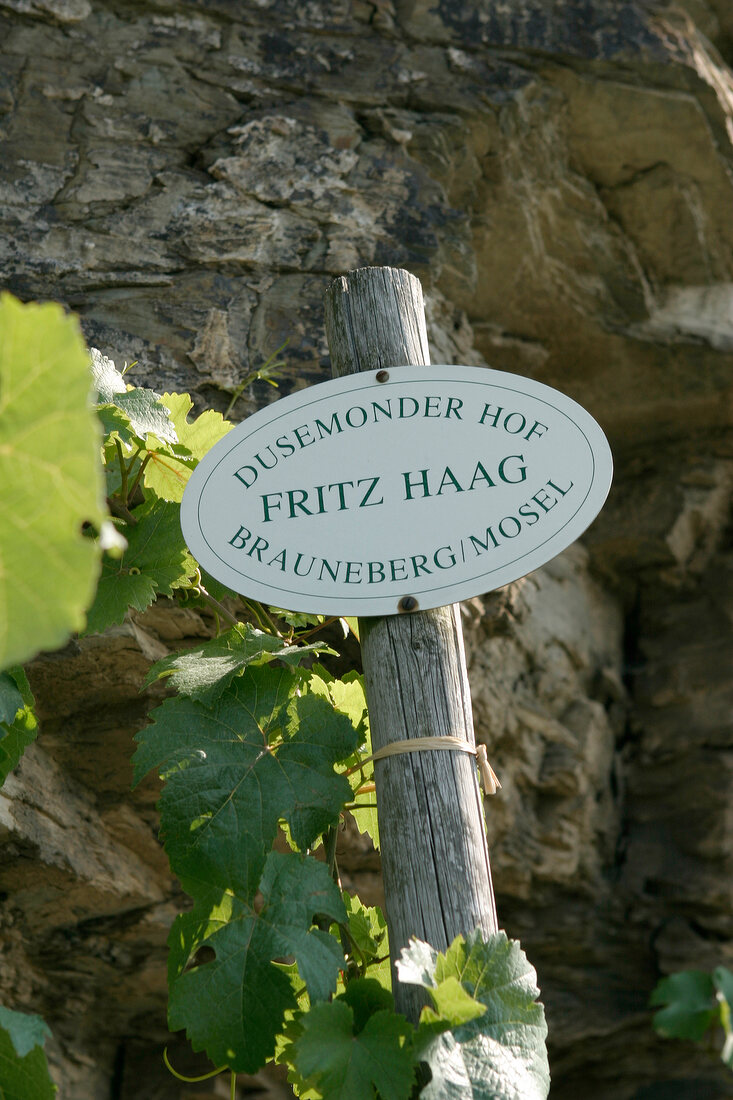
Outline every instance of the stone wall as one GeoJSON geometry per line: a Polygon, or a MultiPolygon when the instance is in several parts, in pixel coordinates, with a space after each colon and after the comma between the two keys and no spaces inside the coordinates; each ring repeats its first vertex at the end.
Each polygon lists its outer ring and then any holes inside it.
{"type": "MultiPolygon", "coordinates": [[[[711,1053],[654,1038],[645,1001],[661,973],[685,966],[733,965],[733,726],[732,722],[733,560],[731,541],[733,302],[733,18],[728,0],[689,0],[675,7],[643,0],[167,0],[0,0],[0,266],[2,285],[23,298],[56,298],[80,313],[88,339],[148,386],[191,391],[199,408],[226,408],[241,378],[287,342],[284,393],[328,377],[321,294],[335,274],[366,264],[406,266],[425,287],[434,360],[493,365],[555,385],[589,408],[609,434],[618,470],[608,505],[582,542],[525,580],[463,607],[478,730],[505,788],[486,806],[500,919],[537,966],[548,1013],[556,1100],[714,1100],[730,1095],[731,1084],[711,1053]]],[[[129,790],[131,740],[157,695],[138,691],[151,660],[208,633],[211,625],[193,611],[161,607],[116,629],[37,659],[31,672],[43,719],[43,734],[0,794],[0,1001],[44,1013],[54,1031],[53,1062],[66,1100],[163,1100],[217,1095],[214,1084],[187,1090],[161,1068],[164,1041],[186,1067],[185,1047],[165,1030],[165,936],[181,896],[156,839],[155,784],[129,790]]],[[[381,898],[375,853],[347,843],[341,857],[345,877],[373,901],[381,898]]],[[[242,1085],[242,1095],[287,1096],[283,1083],[266,1077],[242,1085]]],[[[235,419],[276,395],[255,384],[235,405],[235,419]]]]}

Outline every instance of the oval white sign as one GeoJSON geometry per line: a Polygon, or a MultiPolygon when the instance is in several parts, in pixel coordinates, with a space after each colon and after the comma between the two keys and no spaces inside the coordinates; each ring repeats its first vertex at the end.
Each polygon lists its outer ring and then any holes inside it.
{"type": "Polygon", "coordinates": [[[486,368],[434,365],[367,372],[325,382],[282,398],[237,426],[207,454],[193,473],[182,499],[181,524],[190,550],[203,567],[231,589],[269,605],[328,615],[383,615],[440,606],[485,593],[521,577],[552,558],[579,537],[604,504],[612,479],[612,457],[606,438],[595,420],[571,398],[534,380],[486,368]]]}

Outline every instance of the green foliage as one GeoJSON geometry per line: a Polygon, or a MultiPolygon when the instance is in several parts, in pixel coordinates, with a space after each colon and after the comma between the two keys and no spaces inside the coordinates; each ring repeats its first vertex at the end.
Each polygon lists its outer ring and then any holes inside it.
{"type": "Polygon", "coordinates": [[[354,1010],[342,997],[332,1002],[314,1005],[299,1021],[299,1032],[293,1043],[293,1057],[298,1074],[307,1086],[316,1088],[319,1094],[329,1100],[372,1100],[376,1089],[382,1100],[407,1100],[410,1094],[415,1073],[410,1040],[411,1029],[406,1020],[388,1009],[382,1009],[369,1016],[361,1028],[356,1028],[354,1010]]]}
{"type": "Polygon", "coordinates": [[[239,623],[227,632],[182,654],[175,654],[154,663],[145,681],[146,688],[159,679],[168,678],[168,682],[178,693],[195,699],[212,701],[224,691],[236,676],[240,675],[248,665],[260,665],[277,659],[290,664],[298,663],[309,654],[320,653],[329,648],[321,644],[292,645],[247,623],[239,623]]]}
{"type": "MultiPolygon", "coordinates": [[[[546,1096],[545,1024],[532,972],[522,952],[504,936],[457,938],[444,956],[415,941],[398,963],[401,980],[423,985],[431,999],[416,1029],[394,1011],[387,928],[383,914],[340,889],[336,859],[337,838],[345,812],[378,843],[370,733],[363,682],[355,672],[338,679],[312,659],[332,650],[315,636],[337,620],[267,608],[234,596],[202,573],[183,542],[178,509],[191,470],[232,425],[212,411],[190,420],[191,398],[128,386],[112,361],[93,351],[91,359],[103,440],[86,404],[90,382],[88,361],[75,324],[56,307],[22,307],[6,297],[0,306],[0,475],[0,512],[7,520],[0,538],[0,613],[7,604],[8,627],[0,646],[6,666],[82,627],[87,606],[87,632],[102,631],[161,597],[205,605],[216,614],[217,637],[155,663],[144,686],[162,681],[175,693],[152,712],[151,723],[136,736],[135,783],[153,768],[164,782],[159,803],[162,836],[172,869],[193,903],[174,920],[169,939],[169,1023],[222,1068],[253,1073],[273,1057],[286,1064],[301,1100],[407,1100],[416,1095],[418,1066],[432,1077],[419,1094],[427,1100],[530,1100],[546,1096]],[[113,527],[100,508],[99,452],[113,527]],[[39,417],[51,388],[63,390],[51,416],[39,417]],[[22,605],[21,575],[29,575],[34,600],[22,605]],[[101,558],[95,598],[90,589],[101,558]]],[[[0,1009],[0,1100],[44,1100],[54,1093],[45,1062],[43,1021],[0,1009]]],[[[0,780],[5,778],[37,731],[30,688],[22,668],[0,671],[0,780]]],[[[281,364],[272,359],[256,374],[267,380],[281,364]]],[[[341,619],[344,634],[359,634],[357,621],[341,619]]]]}
{"type": "Polygon", "coordinates": [[[85,610],[91,600],[100,562],[96,543],[82,536],[82,525],[89,522],[99,528],[102,522],[102,481],[98,457],[99,429],[90,406],[91,377],[88,357],[76,319],[66,315],[57,304],[22,304],[7,294],[0,295],[0,670],[32,657],[39,650],[62,646],[71,632],[83,628],[85,610]]]}
{"type": "Polygon", "coordinates": [[[171,596],[179,589],[201,591],[199,568],[187,550],[180,530],[179,503],[191,472],[206,451],[232,427],[216,412],[206,412],[193,421],[187,419],[193,405],[188,395],[166,394],[161,396],[151,390],[127,386],[112,361],[94,351],[92,364],[100,402],[97,409],[105,432],[103,452],[109,506],[123,540],[121,546],[106,547],[96,597],[87,615],[87,633],[98,632],[121,622],[130,607],[142,612],[159,596],[171,596]]]}
{"type": "MultiPolygon", "coordinates": [[[[198,648],[192,658],[161,662],[151,670],[151,677],[174,676],[185,693],[168,700],[153,712],[154,722],[140,733],[134,763],[137,780],[154,766],[166,783],[160,800],[161,830],[173,870],[194,899],[194,908],[176,920],[170,937],[170,1022],[172,1028],[185,1028],[196,1049],[205,1049],[212,1060],[251,1073],[272,1056],[287,1013],[299,1006],[289,976],[273,963],[276,958],[292,955],[310,1000],[322,1000],[335,990],[338,975],[347,965],[339,939],[326,930],[334,922],[348,932],[348,915],[328,868],[311,856],[271,851],[281,822],[302,854],[338,822],[341,808],[351,795],[347,779],[333,770],[335,762],[352,755],[360,736],[353,720],[323,697],[321,677],[289,665],[273,666],[274,657],[293,661],[292,647],[251,627],[237,626],[214,642],[198,648]],[[200,965],[195,959],[202,946],[212,949],[216,957],[200,965]],[[312,927],[315,916],[325,921],[325,928],[312,927]],[[227,1004],[226,1020],[222,1020],[221,1004],[227,1004]]],[[[361,937],[370,920],[364,911],[361,937]]]]}
{"type": "Polygon", "coordinates": [[[0,1006],[0,1100],[52,1100],[57,1090],[50,1079],[46,1057],[43,1048],[46,1039],[51,1033],[47,1026],[39,1016],[15,1012],[0,1006]]]}
{"type": "Polygon", "coordinates": [[[40,1016],[12,1011],[0,1006],[0,1027],[6,1032],[15,1051],[19,1056],[23,1057],[36,1047],[43,1047],[46,1039],[51,1035],[50,1030],[40,1016]]]}
{"type": "Polygon", "coordinates": [[[144,485],[162,499],[180,503],[186,483],[194,466],[231,428],[231,424],[215,411],[209,410],[190,422],[188,417],[193,405],[189,395],[164,393],[160,401],[169,411],[169,416],[182,452],[187,456],[187,461],[181,461],[171,449],[159,448],[150,452],[150,459],[144,472],[144,485]]]}
{"type": "MultiPolygon", "coordinates": [[[[545,1100],[550,1086],[544,1041],[547,1034],[542,1006],[538,1004],[534,973],[518,945],[500,933],[484,942],[477,931],[466,940],[459,935],[444,955],[416,939],[403,951],[397,967],[401,980],[424,987],[433,1002],[424,1008],[417,1029],[393,1011],[391,993],[376,980],[354,976],[330,1003],[317,1004],[296,1013],[284,1029],[286,1040],[278,1059],[292,1066],[290,1078],[299,1096],[338,1100],[370,1100],[374,1097],[408,1100],[415,1095],[414,1079],[420,1063],[432,1077],[418,1094],[426,1100],[545,1100]]],[[[350,913],[350,927],[355,934],[355,924],[350,913]]]]}
{"type": "Polygon", "coordinates": [[[345,961],[335,938],[311,924],[317,914],[339,921],[344,915],[340,894],[325,865],[309,857],[269,852],[257,890],[228,893],[214,901],[214,891],[200,892],[193,910],[175,921],[170,938],[173,965],[170,974],[169,1024],[173,1030],[185,1028],[195,1050],[205,1049],[212,1061],[242,1072],[256,1072],[274,1053],[276,1036],[281,1029],[286,1011],[298,1007],[289,977],[272,963],[278,957],[294,955],[300,975],[312,1000],[324,999],[336,989],[337,976],[345,961]],[[203,946],[215,951],[214,960],[187,969],[188,963],[203,946]]]}
{"type": "Polygon", "coordinates": [[[19,675],[24,675],[19,665],[7,672],[0,673],[0,723],[6,725],[13,722],[17,713],[25,704],[24,696],[19,683],[19,675]]]}
{"type": "Polygon", "coordinates": [[[453,1026],[460,1026],[486,1013],[486,1006],[475,1000],[455,975],[450,975],[429,991],[435,1009],[426,1006],[421,1016],[424,1034],[445,1030],[444,1021],[451,1019],[453,1026]]]}
{"type": "Polygon", "coordinates": [[[114,624],[121,622],[130,607],[143,612],[158,595],[172,596],[174,589],[183,587],[197,575],[197,566],[187,550],[181,533],[178,506],[151,497],[135,511],[135,524],[125,528],[127,547],[121,557],[113,557],[106,552],[95,600],[88,613],[87,632],[99,632],[114,624]]]}
{"type": "Polygon", "coordinates": [[[114,362],[93,348],[90,356],[93,375],[98,397],[99,414],[109,435],[116,430],[129,447],[135,441],[140,441],[151,435],[165,442],[173,444],[177,443],[177,435],[170,422],[170,414],[154,391],[137,387],[129,387],[125,384],[121,373],[117,371],[114,362]]]}
{"type": "Polygon", "coordinates": [[[711,975],[703,971],[689,970],[674,974],[658,983],[650,999],[651,1006],[662,1005],[666,1006],[654,1015],[653,1024],[658,1033],[663,1036],[700,1040],[718,1016],[715,998],[715,988],[711,975]]]}
{"type": "Polygon", "coordinates": [[[733,972],[723,966],[715,968],[713,972],[713,980],[716,990],[716,998],[718,1002],[720,1014],[720,1023],[724,1033],[724,1043],[721,1052],[721,1060],[733,1071],[733,972]]]}
{"type": "Polygon", "coordinates": [[[226,416],[230,415],[243,391],[253,382],[259,380],[266,381],[269,385],[277,386],[277,380],[281,375],[281,368],[286,366],[286,361],[278,358],[280,352],[284,350],[290,339],[286,339],[268,358],[260,367],[248,373],[235,390],[226,411],[226,416]]]}
{"type": "Polygon", "coordinates": [[[154,766],[167,782],[160,800],[161,829],[173,870],[185,885],[199,882],[250,891],[257,882],[281,820],[287,821],[299,850],[312,846],[322,831],[337,823],[340,809],[350,794],[347,781],[333,772],[333,764],[354,749],[355,732],[350,722],[312,693],[296,694],[298,686],[308,683],[289,668],[248,667],[210,705],[185,697],[171,698],[153,712],[154,722],[137,735],[138,749],[133,761],[137,780],[154,766]]]}
{"type": "Polygon", "coordinates": [[[105,552],[96,597],[87,615],[87,633],[99,632],[122,621],[130,608],[143,612],[158,596],[184,596],[190,601],[216,608],[218,616],[229,614],[216,601],[234,595],[211,578],[205,578],[210,590],[204,587],[201,571],[186,548],[180,528],[179,507],[185,485],[201,457],[233,427],[218,412],[208,411],[189,421],[193,404],[188,394],[162,394],[128,385],[111,360],[92,350],[92,367],[99,400],[97,411],[105,433],[102,450],[108,504],[116,526],[101,531],[100,546],[105,552]]]}
{"type": "Polygon", "coordinates": [[[652,1022],[657,1033],[666,1038],[679,1038],[699,1041],[709,1032],[717,1028],[721,1028],[724,1036],[721,1059],[733,1071],[733,972],[722,966],[716,968],[712,973],[696,970],[679,971],[661,980],[654,989],[649,1002],[651,1007],[663,1006],[654,1016],[652,1022]]]}
{"type": "Polygon", "coordinates": [[[353,671],[338,680],[320,665],[314,665],[314,672],[319,677],[313,681],[312,690],[319,692],[339,711],[348,715],[359,734],[359,748],[343,764],[343,769],[351,784],[353,800],[348,807],[359,831],[369,836],[375,848],[379,849],[379,837],[373,763],[368,759],[371,755],[371,740],[363,677],[353,671]]]}
{"type": "Polygon", "coordinates": [[[344,893],[343,898],[347,915],[346,935],[350,949],[351,969],[356,976],[363,976],[376,981],[387,991],[391,990],[391,978],[388,934],[386,920],[379,907],[366,907],[357,896],[344,893]]]}
{"type": "Polygon", "coordinates": [[[543,1008],[537,999],[536,975],[518,944],[501,931],[484,942],[477,931],[465,938],[459,936],[443,956],[427,945],[415,940],[402,954],[396,966],[401,980],[424,987],[430,995],[434,1005],[423,1010],[415,1042],[417,1054],[429,1067],[433,1078],[420,1094],[423,1100],[544,1100],[549,1090],[549,1072],[545,1043],[547,1032],[543,1008]],[[480,1012],[467,1001],[466,993],[485,1010],[480,1012]]]}
{"type": "Polygon", "coordinates": [[[0,675],[0,786],[18,763],[25,749],[36,737],[38,730],[38,725],[34,710],[34,699],[25,673],[21,667],[15,667],[0,675]]]}

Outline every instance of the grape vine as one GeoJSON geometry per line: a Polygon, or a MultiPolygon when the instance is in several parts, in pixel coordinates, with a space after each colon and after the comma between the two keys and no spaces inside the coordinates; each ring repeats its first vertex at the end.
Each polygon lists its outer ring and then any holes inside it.
{"type": "Polygon", "coordinates": [[[673,973],[660,980],[650,996],[649,1005],[657,1009],[651,1022],[655,1030],[662,1037],[701,1041],[717,1034],[723,1037],[720,1059],[733,1072],[733,971],[723,966],[717,966],[712,973],[698,970],[686,970],[673,973]]]}
{"type": "MultiPolygon", "coordinates": [[[[210,640],[153,664],[145,686],[163,679],[172,692],[150,715],[151,723],[138,733],[133,761],[136,784],[152,769],[164,781],[159,804],[162,837],[172,870],[192,902],[174,921],[169,938],[169,1023],[172,1030],[185,1029],[194,1050],[205,1052],[219,1072],[230,1072],[233,1097],[238,1072],[254,1073],[271,1060],[286,1065],[295,1095],[314,1100],[404,1100],[544,1098],[550,1086],[545,1047],[546,1026],[533,971],[518,945],[501,933],[483,942],[477,932],[457,939],[443,955],[415,939],[395,963],[396,979],[423,987],[427,1004],[416,1027],[394,1011],[387,928],[383,915],[340,888],[335,841],[346,813],[378,844],[368,716],[362,679],[354,672],[337,679],[318,660],[333,651],[322,633],[332,620],[266,608],[230,593],[201,570],[184,543],[178,518],[183,489],[196,463],[232,426],[212,410],[191,419],[192,403],[189,396],[129,386],[112,361],[92,351],[91,362],[107,516],[97,493],[76,502],[75,522],[86,525],[79,557],[97,564],[96,591],[86,602],[86,633],[101,632],[161,597],[205,607],[213,614],[217,634],[210,640]]],[[[13,649],[0,678],[0,761],[4,779],[36,732],[28,681],[15,662],[62,638],[13,649]]],[[[0,1014],[0,1097],[3,1093],[3,1052],[22,1058],[7,1019],[0,1014]]],[[[80,628],[78,609],[66,617],[66,632],[80,628]]],[[[341,620],[345,632],[358,629],[353,621],[341,620]]]]}

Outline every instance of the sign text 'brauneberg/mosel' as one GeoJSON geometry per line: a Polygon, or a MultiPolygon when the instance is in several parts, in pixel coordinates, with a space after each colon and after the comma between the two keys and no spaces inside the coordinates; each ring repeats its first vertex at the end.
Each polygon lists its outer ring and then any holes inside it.
{"type": "Polygon", "coordinates": [[[381,615],[440,606],[490,591],[531,572],[571,544],[597,515],[611,487],[612,461],[607,439],[594,419],[572,399],[534,380],[484,368],[460,366],[411,366],[347,376],[282,398],[237,426],[205,456],[193,473],[182,499],[181,522],[189,549],[206,570],[233,590],[264,603],[298,611],[343,615],[381,615]]]}

